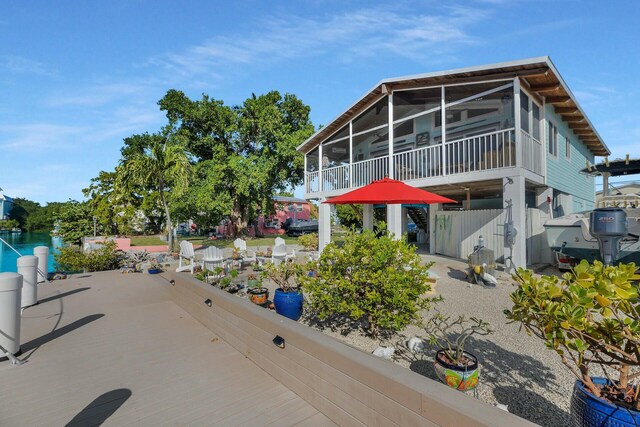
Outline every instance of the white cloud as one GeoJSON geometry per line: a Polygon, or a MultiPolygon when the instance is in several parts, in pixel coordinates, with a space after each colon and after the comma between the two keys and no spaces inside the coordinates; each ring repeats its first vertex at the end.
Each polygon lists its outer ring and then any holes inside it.
{"type": "Polygon", "coordinates": [[[19,56],[11,55],[3,57],[2,66],[12,74],[33,74],[43,76],[48,76],[50,77],[57,76],[58,73],[44,64],[40,62],[19,56]]]}
{"type": "Polygon", "coordinates": [[[45,101],[45,105],[51,107],[79,106],[84,107],[99,107],[124,98],[133,97],[145,93],[149,89],[147,85],[128,83],[110,83],[90,86],[74,90],[70,93],[50,95],[45,101]]]}
{"type": "Polygon", "coordinates": [[[266,62],[296,59],[327,54],[336,56],[345,60],[391,53],[421,61],[434,56],[434,52],[453,52],[461,46],[480,42],[467,31],[474,25],[487,19],[490,13],[486,8],[445,7],[433,13],[416,12],[415,6],[410,11],[394,4],[394,7],[377,7],[329,16],[321,16],[311,19],[293,15],[269,18],[257,24],[255,32],[216,37],[204,43],[188,48],[183,52],[169,54],[151,59],[149,64],[161,66],[183,77],[206,73],[218,78],[221,71],[228,65],[251,66],[266,62]]]}
{"type": "Polygon", "coordinates": [[[15,152],[29,152],[37,150],[65,149],[73,145],[72,142],[86,132],[88,128],[75,126],[61,125],[46,123],[30,123],[18,125],[0,125],[0,149],[15,152]]]}

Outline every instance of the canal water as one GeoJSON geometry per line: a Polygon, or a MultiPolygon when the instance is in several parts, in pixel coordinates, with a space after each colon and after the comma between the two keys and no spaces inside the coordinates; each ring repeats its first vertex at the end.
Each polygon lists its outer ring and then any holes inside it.
{"type": "MultiPolygon", "coordinates": [[[[22,255],[33,255],[33,249],[38,246],[45,246],[49,247],[49,256],[48,271],[51,272],[55,271],[54,255],[62,243],[60,237],[51,237],[48,233],[36,232],[23,232],[19,234],[0,233],[0,237],[6,241],[22,255]]],[[[18,256],[14,251],[0,240],[0,272],[17,272],[17,267],[16,263],[18,256]]]]}

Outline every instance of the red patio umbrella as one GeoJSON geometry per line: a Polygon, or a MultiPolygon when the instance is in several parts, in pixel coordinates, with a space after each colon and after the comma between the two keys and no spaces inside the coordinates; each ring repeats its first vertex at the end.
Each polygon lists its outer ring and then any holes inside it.
{"type": "Polygon", "coordinates": [[[368,185],[330,199],[324,202],[331,204],[423,204],[446,203],[456,203],[456,201],[421,189],[410,186],[400,181],[385,178],[380,180],[374,181],[368,185]]]}

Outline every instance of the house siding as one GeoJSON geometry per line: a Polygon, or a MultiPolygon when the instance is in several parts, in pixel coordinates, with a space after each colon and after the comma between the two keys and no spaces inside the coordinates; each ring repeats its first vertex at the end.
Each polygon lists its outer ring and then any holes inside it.
{"type": "Polygon", "coordinates": [[[594,155],[555,112],[553,106],[547,105],[545,109],[546,118],[544,129],[545,149],[547,153],[547,185],[557,190],[572,196],[572,203],[567,206],[563,206],[565,213],[569,213],[595,208],[595,178],[578,172],[585,168],[587,160],[594,165],[594,155]],[[548,143],[549,121],[553,122],[558,127],[558,148],[556,157],[548,153],[548,143]],[[570,140],[570,159],[566,158],[566,147],[565,143],[567,136],[570,140]]]}

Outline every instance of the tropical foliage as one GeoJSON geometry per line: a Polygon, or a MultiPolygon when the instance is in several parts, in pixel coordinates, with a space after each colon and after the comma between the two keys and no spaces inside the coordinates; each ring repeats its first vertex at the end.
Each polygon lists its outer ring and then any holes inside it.
{"type": "Polygon", "coordinates": [[[59,270],[75,272],[84,271],[90,272],[95,271],[113,270],[120,266],[125,257],[122,251],[116,250],[116,246],[115,242],[106,242],[97,249],[91,252],[86,253],[81,251],[78,247],[72,246],[63,247],[55,256],[55,260],[59,270]]]}
{"type": "Polygon", "coordinates": [[[600,366],[612,383],[635,409],[640,409],[638,389],[627,392],[631,381],[640,377],[637,369],[640,365],[640,305],[637,268],[634,264],[621,264],[617,266],[605,266],[599,261],[590,264],[584,260],[570,272],[564,274],[561,279],[555,276],[535,277],[532,271],[520,269],[514,278],[519,286],[511,295],[514,306],[505,312],[507,318],[522,325],[527,332],[543,340],[546,346],[557,353],[563,362],[584,384],[587,389],[596,396],[601,396],[603,390],[594,384],[591,377],[592,365],[600,366]]]}
{"type": "Polygon", "coordinates": [[[158,104],[167,117],[167,123],[158,133],[133,135],[125,139],[121,152],[121,160],[114,172],[102,171],[84,191],[92,215],[96,217],[100,229],[109,234],[169,230],[175,221],[193,220],[202,228],[217,225],[222,219],[229,218],[234,232],[241,232],[256,219],[259,213],[268,214],[274,210],[272,195],[285,191],[303,180],[303,157],[295,148],[314,132],[314,128],[309,119],[309,108],[293,95],[280,95],[276,90],[260,96],[253,95],[238,106],[229,106],[206,95],[199,100],[191,100],[181,91],[170,89],[158,104]]]}
{"type": "Polygon", "coordinates": [[[79,245],[83,237],[93,235],[93,226],[92,213],[87,203],[71,200],[61,205],[60,210],[55,214],[54,219],[59,235],[66,244],[79,245]]]}
{"type": "Polygon", "coordinates": [[[305,250],[310,251],[317,251],[319,247],[319,238],[317,233],[311,233],[303,235],[298,237],[298,242],[305,250]]]}
{"type": "Polygon", "coordinates": [[[361,233],[348,233],[340,249],[334,242],[326,246],[317,262],[308,264],[310,270],[314,270],[316,274],[301,277],[302,286],[310,301],[310,311],[322,320],[333,319],[339,321],[345,318],[358,323],[369,335],[376,336],[381,333],[392,333],[403,329],[412,322],[416,321],[421,310],[428,309],[436,299],[424,296],[431,288],[428,280],[428,270],[432,264],[422,265],[420,257],[415,253],[415,248],[406,243],[406,239],[394,240],[387,234],[377,237],[371,230],[365,230],[361,233]]]}
{"type": "Polygon", "coordinates": [[[14,205],[9,214],[9,218],[18,221],[18,227],[31,231],[51,231],[54,227],[55,217],[66,203],[51,202],[43,206],[36,202],[22,198],[13,198],[14,205]]]}
{"type": "Polygon", "coordinates": [[[158,200],[164,214],[165,223],[168,233],[169,248],[173,248],[173,239],[171,213],[169,209],[169,199],[179,199],[186,191],[189,181],[191,170],[190,162],[183,146],[176,142],[174,138],[170,138],[159,134],[139,136],[145,141],[145,146],[141,150],[135,151],[127,157],[122,159],[115,182],[116,194],[121,197],[130,197],[142,188],[148,193],[157,192],[158,200]]]}

